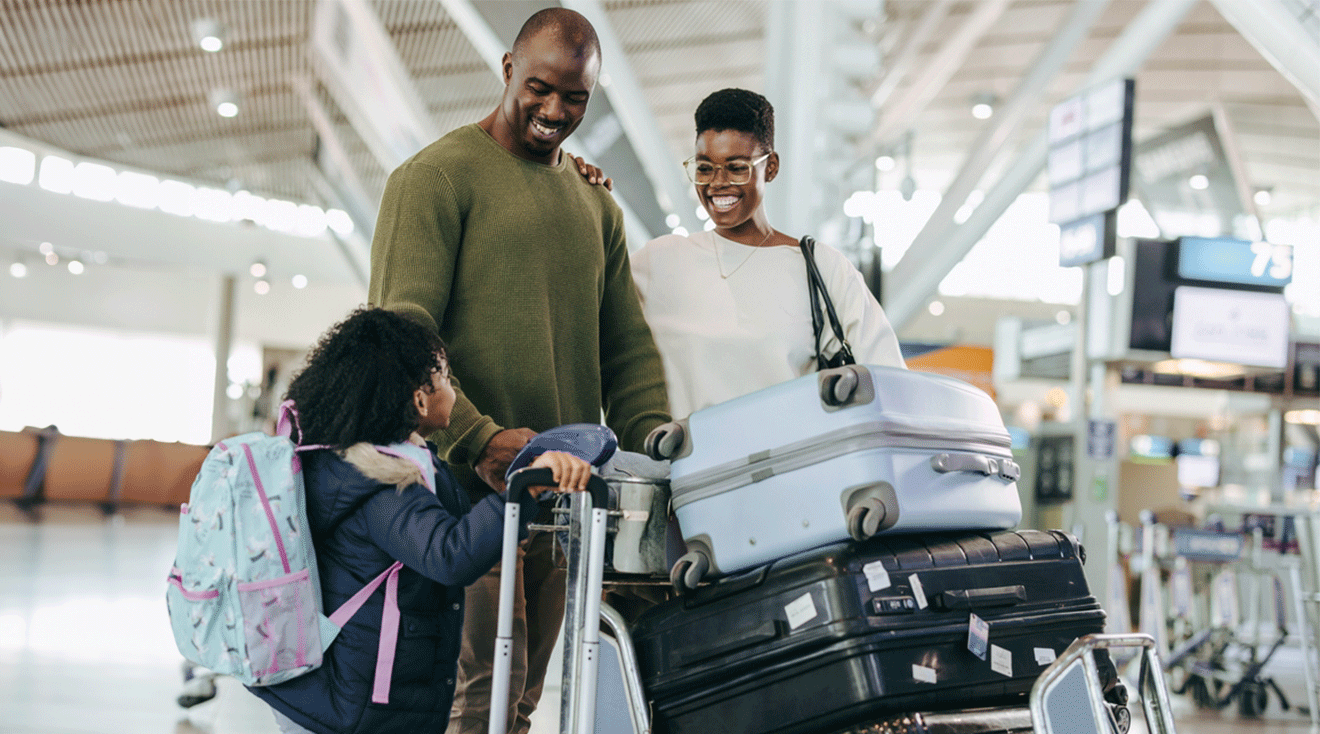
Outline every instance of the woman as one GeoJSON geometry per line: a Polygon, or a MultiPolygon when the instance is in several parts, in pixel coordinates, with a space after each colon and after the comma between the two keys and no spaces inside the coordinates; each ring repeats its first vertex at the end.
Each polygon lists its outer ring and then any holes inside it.
{"type": "MultiPolygon", "coordinates": [[[[797,238],[777,231],[770,224],[764,206],[764,189],[779,173],[779,157],[773,150],[774,109],[764,96],[742,89],[724,89],[711,94],[696,109],[696,155],[683,164],[716,228],[687,236],[667,235],[651,241],[632,256],[632,270],[647,318],[663,360],[672,416],[680,420],[695,411],[812,372],[817,364],[805,267],[797,238]]],[[[905,367],[893,329],[856,268],[836,249],[820,242],[815,247],[816,262],[858,363],[905,367]]],[[[832,355],[840,345],[832,335],[822,343],[823,354],[832,355]]]]}

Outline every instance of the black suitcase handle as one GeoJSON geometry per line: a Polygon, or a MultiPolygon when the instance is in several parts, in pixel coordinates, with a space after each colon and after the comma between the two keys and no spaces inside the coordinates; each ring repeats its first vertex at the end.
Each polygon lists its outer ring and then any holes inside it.
{"type": "Polygon", "coordinates": [[[939,597],[941,607],[948,609],[975,609],[991,607],[1010,606],[1026,601],[1025,589],[1023,585],[1008,586],[961,590],[952,590],[942,591],[939,597]]]}

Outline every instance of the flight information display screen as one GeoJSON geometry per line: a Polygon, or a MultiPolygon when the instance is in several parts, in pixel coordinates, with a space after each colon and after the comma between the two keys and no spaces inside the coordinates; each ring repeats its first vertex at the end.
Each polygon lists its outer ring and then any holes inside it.
{"type": "Polygon", "coordinates": [[[1281,289],[1291,282],[1293,267],[1293,248],[1289,245],[1226,238],[1182,237],[1178,240],[1176,275],[1181,280],[1263,287],[1273,289],[1281,289]]]}

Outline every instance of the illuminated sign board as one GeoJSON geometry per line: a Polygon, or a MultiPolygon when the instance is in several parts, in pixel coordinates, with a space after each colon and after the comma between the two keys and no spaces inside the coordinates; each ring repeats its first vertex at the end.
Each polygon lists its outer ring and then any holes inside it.
{"type": "Polygon", "coordinates": [[[1060,266],[1078,265],[1112,256],[1115,222],[1111,214],[1126,200],[1129,187],[1132,146],[1131,138],[1134,83],[1132,79],[1119,79],[1064,101],[1052,109],[1048,126],[1049,220],[1061,226],[1060,266]]]}
{"type": "Polygon", "coordinates": [[[1176,276],[1182,280],[1208,282],[1281,289],[1291,282],[1293,267],[1293,250],[1292,246],[1227,238],[1181,237],[1178,242],[1176,276]]]}
{"type": "Polygon", "coordinates": [[[1181,286],[1175,289],[1170,353],[1174,358],[1201,359],[1243,365],[1278,368],[1286,367],[1289,342],[1290,308],[1281,294],[1181,286]]]}

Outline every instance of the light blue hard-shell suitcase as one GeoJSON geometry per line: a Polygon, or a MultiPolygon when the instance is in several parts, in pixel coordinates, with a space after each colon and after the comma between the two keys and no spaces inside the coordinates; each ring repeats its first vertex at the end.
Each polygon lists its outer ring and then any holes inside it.
{"type": "Polygon", "coordinates": [[[1010,439],[993,399],[982,390],[954,378],[891,367],[848,365],[800,377],[693,413],[685,420],[663,425],[647,437],[647,450],[653,457],[672,460],[670,480],[674,510],[689,551],[671,568],[671,579],[679,590],[694,588],[703,576],[728,574],[832,542],[884,533],[1012,528],[1021,520],[1021,507],[1016,484],[1020,471],[1010,452],[1010,439]]]}

